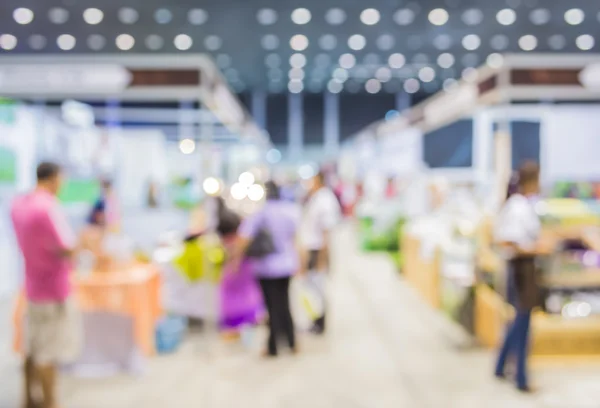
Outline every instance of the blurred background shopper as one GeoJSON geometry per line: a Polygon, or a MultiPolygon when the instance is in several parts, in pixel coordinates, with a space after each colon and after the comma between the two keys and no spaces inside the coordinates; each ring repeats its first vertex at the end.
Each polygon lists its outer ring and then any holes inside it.
{"type": "Polygon", "coordinates": [[[531,313],[533,309],[541,305],[542,298],[538,280],[536,261],[537,256],[547,254],[553,250],[550,244],[540,240],[541,224],[534,207],[540,191],[539,180],[539,168],[536,163],[528,162],[521,167],[518,174],[518,189],[510,195],[498,217],[495,233],[495,240],[504,250],[508,263],[508,275],[507,294],[509,302],[515,307],[516,313],[515,318],[507,332],[498,357],[495,374],[499,378],[504,378],[506,361],[510,354],[516,357],[516,381],[518,389],[525,392],[531,391],[527,375],[528,346],[530,334],[531,313]]]}
{"type": "Polygon", "coordinates": [[[56,380],[58,365],[72,361],[78,354],[81,346],[79,316],[70,298],[71,290],[70,280],[71,268],[70,257],[75,246],[74,234],[69,227],[56,197],[61,185],[61,168],[53,163],[41,163],[37,168],[37,186],[33,191],[17,198],[13,204],[11,215],[19,247],[23,255],[25,263],[25,290],[28,303],[26,317],[26,352],[24,368],[24,407],[33,408],[40,406],[35,393],[39,386],[42,391],[44,408],[58,408],[56,380]]]}
{"type": "MultiPolygon", "coordinates": [[[[329,244],[331,231],[337,225],[341,218],[341,211],[339,202],[334,193],[326,184],[326,177],[324,173],[320,172],[311,181],[308,196],[304,206],[301,236],[302,247],[304,252],[303,257],[306,264],[302,266],[310,273],[324,273],[329,269],[330,257],[329,244]]],[[[312,331],[317,334],[323,334],[325,331],[325,313],[314,322],[312,331]]]]}
{"type": "Polygon", "coordinates": [[[268,182],[265,186],[267,200],[263,208],[245,220],[238,231],[239,237],[238,257],[248,254],[251,247],[257,243],[256,239],[264,241],[260,244],[266,247],[272,244],[272,250],[263,256],[257,257],[252,261],[255,274],[259,281],[261,287],[269,318],[269,333],[267,347],[265,354],[269,356],[276,356],[278,352],[277,341],[279,336],[285,336],[288,345],[293,352],[297,352],[294,324],[291,314],[289,292],[290,280],[293,274],[297,272],[300,266],[296,240],[300,215],[297,206],[293,203],[282,199],[279,187],[273,182],[268,182]]]}

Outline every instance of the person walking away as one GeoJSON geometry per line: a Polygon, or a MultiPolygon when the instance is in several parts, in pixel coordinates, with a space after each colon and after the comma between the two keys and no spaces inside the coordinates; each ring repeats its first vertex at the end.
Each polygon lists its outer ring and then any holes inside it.
{"type": "Polygon", "coordinates": [[[58,408],[58,402],[56,393],[57,369],[60,364],[71,362],[77,357],[81,349],[81,324],[78,312],[70,296],[71,292],[70,280],[71,268],[70,258],[75,246],[75,237],[68,225],[56,196],[61,186],[62,176],[60,167],[54,163],[44,162],[37,167],[37,186],[33,191],[17,198],[12,205],[11,216],[18,244],[24,258],[25,274],[25,291],[27,302],[24,377],[24,407],[29,408],[39,407],[34,391],[40,387],[42,391],[44,408],[58,408]]]}
{"type": "Polygon", "coordinates": [[[243,221],[238,232],[238,260],[243,256],[256,238],[268,234],[272,242],[274,249],[270,254],[252,261],[255,275],[258,279],[261,287],[269,318],[269,334],[265,356],[276,356],[278,352],[277,341],[280,335],[285,337],[289,346],[293,352],[297,352],[294,323],[291,313],[289,293],[290,279],[299,269],[300,265],[299,255],[296,244],[296,239],[300,216],[300,211],[297,205],[282,199],[279,188],[273,181],[265,184],[267,201],[262,209],[243,221]]]}
{"type": "MultiPolygon", "coordinates": [[[[91,214],[94,215],[101,211],[104,215],[104,221],[108,229],[112,231],[118,231],[120,227],[120,218],[118,202],[116,195],[113,189],[112,183],[108,180],[103,180],[101,183],[101,193],[100,195],[94,204],[91,214]]],[[[92,222],[91,218],[89,221],[92,222]]]]}
{"type": "MultiPolygon", "coordinates": [[[[226,262],[224,270],[223,279],[220,286],[220,327],[226,339],[238,339],[244,326],[252,326],[258,324],[264,312],[261,292],[254,278],[251,261],[244,257],[241,262],[226,262]]],[[[222,241],[227,253],[232,253],[240,224],[242,219],[233,211],[227,207],[223,198],[217,197],[217,206],[218,224],[216,230],[222,241]]]]}
{"type": "Polygon", "coordinates": [[[510,195],[499,215],[494,232],[494,240],[502,249],[508,263],[508,277],[507,294],[509,302],[515,307],[516,315],[505,336],[498,358],[495,371],[496,378],[505,378],[505,364],[509,355],[514,355],[516,359],[516,382],[519,390],[526,392],[531,391],[527,376],[527,363],[532,309],[541,305],[540,289],[536,269],[536,257],[550,253],[552,249],[552,243],[543,241],[540,237],[541,226],[539,218],[535,211],[534,205],[540,189],[539,184],[539,168],[536,163],[528,162],[521,167],[518,174],[517,191],[510,195]]]}
{"type": "MultiPolygon", "coordinates": [[[[339,203],[333,191],[326,186],[325,174],[321,172],[314,177],[311,182],[308,199],[305,204],[304,213],[301,229],[301,237],[303,249],[304,268],[310,272],[318,272],[323,273],[329,269],[330,254],[329,245],[331,232],[341,219],[341,211],[339,203]]],[[[314,321],[312,331],[317,334],[323,334],[325,331],[325,312],[323,315],[314,321]]]]}

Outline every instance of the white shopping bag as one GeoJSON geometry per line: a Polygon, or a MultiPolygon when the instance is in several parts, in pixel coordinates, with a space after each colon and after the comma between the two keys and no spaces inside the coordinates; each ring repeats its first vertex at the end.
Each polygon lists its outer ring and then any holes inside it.
{"type": "Polygon", "coordinates": [[[293,280],[290,291],[291,293],[292,312],[296,325],[299,329],[306,330],[311,328],[315,320],[322,316],[325,311],[325,300],[326,274],[318,272],[310,272],[306,275],[300,276],[293,280]]]}

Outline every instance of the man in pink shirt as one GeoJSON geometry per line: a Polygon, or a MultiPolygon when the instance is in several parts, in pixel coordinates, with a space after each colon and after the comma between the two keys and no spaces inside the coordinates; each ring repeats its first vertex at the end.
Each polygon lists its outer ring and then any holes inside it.
{"type": "Polygon", "coordinates": [[[78,313],[70,299],[71,288],[70,283],[71,264],[70,257],[75,245],[75,239],[56,197],[61,185],[62,177],[60,167],[53,163],[41,163],[37,169],[37,185],[34,191],[17,198],[12,205],[11,216],[19,247],[23,255],[25,268],[25,289],[28,302],[26,320],[26,358],[24,367],[25,383],[25,408],[37,407],[33,391],[39,383],[44,395],[43,408],[57,408],[56,395],[56,370],[58,365],[72,361],[79,354],[81,343],[81,327],[78,313]]]}

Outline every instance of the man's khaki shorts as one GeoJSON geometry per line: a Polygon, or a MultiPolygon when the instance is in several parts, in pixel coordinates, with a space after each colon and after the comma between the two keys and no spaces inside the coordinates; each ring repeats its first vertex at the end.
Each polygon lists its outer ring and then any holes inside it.
{"type": "Polygon", "coordinates": [[[28,302],[26,321],[26,349],[27,357],[32,358],[36,365],[56,365],[73,363],[80,356],[83,336],[81,316],[73,301],[69,299],[61,303],[47,303],[39,304],[28,302]]]}

